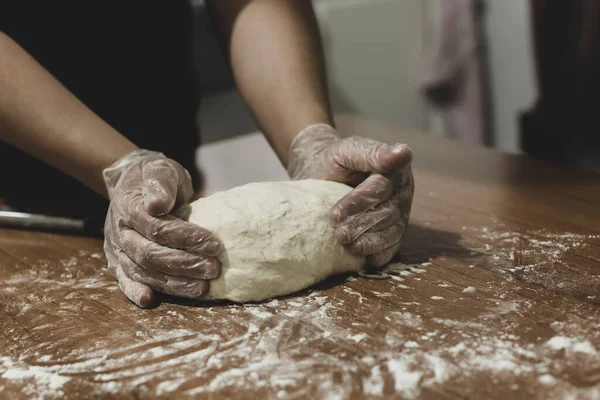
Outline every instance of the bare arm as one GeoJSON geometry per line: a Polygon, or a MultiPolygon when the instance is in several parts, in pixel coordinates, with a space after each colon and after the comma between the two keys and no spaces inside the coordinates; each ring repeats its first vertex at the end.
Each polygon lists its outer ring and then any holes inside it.
{"type": "Polygon", "coordinates": [[[97,116],[68,91],[16,43],[8,36],[0,32],[0,140],[5,141],[73,177],[107,198],[107,194],[101,171],[137,147],[97,116]]]}
{"type": "Polygon", "coordinates": [[[139,306],[145,307],[152,303],[155,290],[175,295],[197,297],[208,291],[208,281],[219,275],[220,265],[216,257],[221,247],[217,237],[200,227],[168,215],[172,209],[189,200],[193,190],[189,174],[178,164],[159,153],[144,150],[136,151],[137,147],[103,121],[70,93],[9,37],[0,32],[0,139],[9,143],[70,175],[106,197],[107,185],[111,191],[111,200],[104,229],[105,242],[104,246],[109,270],[114,273],[124,294],[139,306]]]}
{"type": "Polygon", "coordinates": [[[316,123],[333,124],[327,91],[326,76],[318,27],[311,2],[307,0],[213,0],[208,3],[213,17],[223,38],[227,43],[233,71],[238,85],[255,118],[270,142],[282,163],[287,166],[289,146],[292,140],[303,128],[316,123]]]}
{"type": "Polygon", "coordinates": [[[389,262],[398,249],[410,215],[414,187],[411,169],[412,152],[408,146],[400,144],[393,146],[358,137],[341,139],[334,128],[327,92],[326,78],[321,43],[312,6],[310,0],[211,0],[209,5],[222,36],[226,39],[236,81],[252,112],[292,179],[322,179],[346,183],[356,188],[337,202],[331,210],[332,222],[339,240],[350,252],[366,257],[367,263],[379,267],[389,262]]]}

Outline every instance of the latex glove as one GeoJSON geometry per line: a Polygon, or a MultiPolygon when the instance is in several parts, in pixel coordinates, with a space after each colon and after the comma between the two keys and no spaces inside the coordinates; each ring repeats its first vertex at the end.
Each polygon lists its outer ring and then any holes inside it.
{"type": "Polygon", "coordinates": [[[340,138],[334,128],[325,124],[310,125],[296,136],[291,144],[288,171],[291,179],[321,179],[345,183],[355,188],[332,207],[331,218],[338,239],[350,252],[357,255],[366,256],[367,263],[372,266],[381,266],[389,262],[399,248],[401,239],[408,224],[414,190],[414,182],[411,169],[412,151],[406,144],[390,145],[360,137],[340,138]]]}
{"type": "Polygon", "coordinates": [[[103,175],[111,200],[105,224],[105,239],[104,246],[109,268],[115,275],[124,294],[139,307],[148,307],[153,301],[153,290],[177,296],[196,298],[207,292],[209,279],[216,278],[220,272],[220,265],[216,257],[222,248],[221,242],[213,234],[198,226],[169,215],[174,208],[187,202],[193,193],[190,175],[181,165],[160,153],[139,149],[129,154],[104,171],[103,175]]]}

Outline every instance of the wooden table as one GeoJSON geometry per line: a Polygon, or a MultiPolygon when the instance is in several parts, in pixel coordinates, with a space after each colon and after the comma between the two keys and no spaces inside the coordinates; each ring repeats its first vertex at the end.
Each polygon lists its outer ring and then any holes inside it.
{"type": "Polygon", "coordinates": [[[101,241],[55,234],[0,230],[0,398],[166,398],[171,397],[216,398],[426,398],[583,398],[600,394],[600,176],[541,163],[529,159],[401,131],[396,127],[348,116],[338,118],[341,131],[393,141],[401,139],[411,144],[415,152],[415,176],[417,185],[412,222],[403,245],[400,260],[414,268],[392,274],[389,279],[375,280],[346,275],[290,297],[258,304],[195,306],[167,298],[155,309],[140,310],[126,300],[105,270],[101,241]]]}

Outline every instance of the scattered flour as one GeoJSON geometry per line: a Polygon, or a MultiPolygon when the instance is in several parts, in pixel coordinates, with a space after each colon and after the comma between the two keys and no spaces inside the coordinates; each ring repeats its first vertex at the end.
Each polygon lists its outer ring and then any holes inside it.
{"type": "Polygon", "coordinates": [[[386,279],[391,278],[397,280],[401,280],[401,278],[397,275],[410,276],[412,271],[419,274],[427,272],[427,271],[421,267],[432,266],[431,261],[417,264],[391,263],[382,268],[374,270],[367,270],[359,271],[358,274],[363,277],[370,279],[386,279]]]}
{"type": "Polygon", "coordinates": [[[411,370],[409,364],[403,360],[399,359],[392,359],[387,362],[388,369],[394,378],[394,387],[396,392],[407,397],[414,397],[419,394],[418,385],[422,377],[423,373],[418,371],[411,370]]]}
{"type": "Polygon", "coordinates": [[[360,333],[362,334],[349,335],[348,334],[347,339],[353,340],[354,342],[358,343],[365,339],[369,337],[366,333],[360,333]]]}
{"type": "Polygon", "coordinates": [[[573,338],[561,336],[554,336],[545,344],[550,348],[554,350],[564,350],[568,352],[585,353],[593,356],[598,354],[597,350],[592,343],[582,338],[573,338]]]}
{"type": "Polygon", "coordinates": [[[539,382],[545,385],[552,385],[556,383],[556,380],[552,375],[546,374],[542,375],[538,378],[538,380],[539,382]]]}
{"type": "Polygon", "coordinates": [[[380,395],[383,393],[384,383],[381,371],[381,368],[378,364],[371,368],[371,373],[369,377],[363,380],[363,386],[365,394],[372,395],[380,395]]]}
{"type": "Polygon", "coordinates": [[[41,367],[22,365],[14,362],[8,357],[0,357],[0,372],[3,371],[0,375],[1,379],[9,380],[26,381],[31,383],[26,386],[26,393],[31,395],[35,394],[41,398],[64,394],[60,389],[71,379],[69,377],[56,374],[48,371],[41,367]]]}
{"type": "MultiPolygon", "coordinates": [[[[158,318],[152,314],[142,317],[129,338],[108,330],[101,335],[84,331],[72,317],[81,310],[81,295],[108,293],[117,289],[111,277],[80,275],[81,264],[69,259],[62,262],[66,273],[59,279],[43,273],[21,272],[7,282],[15,288],[25,288],[33,281],[47,289],[42,295],[28,294],[26,298],[33,302],[52,301],[56,303],[55,316],[60,319],[61,329],[71,328],[73,343],[83,343],[71,353],[54,355],[63,343],[48,342],[22,352],[17,360],[9,357],[19,347],[0,349],[0,387],[23,381],[24,394],[50,399],[62,397],[61,388],[80,377],[95,377],[90,384],[90,393],[116,395],[135,388],[154,391],[157,396],[170,397],[174,391],[185,388],[185,395],[199,397],[241,389],[255,393],[257,397],[298,398],[303,397],[340,399],[356,396],[356,378],[360,379],[364,396],[385,397],[390,385],[404,398],[420,397],[424,388],[472,382],[479,375],[497,380],[508,387],[518,387],[516,380],[529,382],[534,390],[550,390],[560,398],[586,398],[582,390],[569,386],[562,378],[573,364],[584,371],[600,371],[600,359],[597,348],[600,325],[571,315],[565,309],[565,321],[552,323],[553,337],[539,338],[539,342],[525,341],[518,335],[522,327],[509,322],[511,314],[528,312],[526,301],[494,299],[479,316],[461,320],[442,315],[438,318],[422,318],[428,310],[409,296],[414,292],[402,292],[406,298],[394,312],[373,309],[373,296],[365,296],[350,287],[345,287],[343,299],[324,296],[316,291],[307,296],[276,300],[242,307],[233,305],[220,307],[217,314],[226,322],[213,327],[215,311],[211,308],[190,308],[174,306],[158,318]],[[370,337],[359,328],[370,321],[369,314],[384,311],[380,337],[370,337]],[[164,329],[161,320],[180,321],[205,327],[203,334],[187,329],[164,329]],[[354,358],[344,355],[347,347],[360,345],[365,351],[365,357],[354,358]],[[340,311],[342,302],[353,301],[355,315],[340,311]],[[503,318],[502,330],[490,322],[495,318],[503,318]],[[339,323],[354,317],[357,324],[339,323]],[[442,340],[451,345],[443,347],[434,346],[442,340]],[[303,392],[308,381],[312,392],[303,392]],[[105,346],[110,338],[112,345],[109,352],[105,346]],[[85,335],[95,338],[84,342],[85,335]],[[128,343],[118,347],[113,343],[128,343]]],[[[497,234],[487,230],[481,236],[504,244],[493,250],[500,260],[515,260],[514,244],[524,240],[559,260],[564,252],[585,248],[585,239],[570,236],[558,237],[543,232],[531,237],[513,232],[497,234]],[[554,242],[565,239],[560,246],[554,242]]],[[[412,266],[401,264],[384,273],[396,277],[393,287],[402,287],[398,280],[425,272],[426,263],[412,266]]],[[[31,331],[41,335],[53,327],[54,320],[42,321],[31,331]]],[[[388,301],[392,294],[372,291],[380,302],[388,301]]],[[[593,391],[600,383],[591,373],[587,383],[593,391]]],[[[17,296],[21,291],[4,287],[2,294],[17,296]]],[[[440,296],[432,296],[432,300],[445,300],[440,296]]],[[[472,294],[471,286],[462,290],[472,294]]]]}

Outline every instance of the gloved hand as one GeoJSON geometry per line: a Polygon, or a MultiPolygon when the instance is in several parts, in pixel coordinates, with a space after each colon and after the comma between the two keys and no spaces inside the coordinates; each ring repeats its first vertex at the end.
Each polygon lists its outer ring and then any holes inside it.
{"type": "Polygon", "coordinates": [[[390,261],[399,248],[401,239],[408,224],[414,190],[414,182],[411,168],[412,150],[405,144],[389,145],[361,137],[340,138],[334,128],[326,124],[316,124],[306,128],[295,137],[290,147],[288,170],[291,179],[323,179],[347,184],[355,188],[335,204],[331,211],[331,219],[338,239],[350,252],[357,255],[366,256],[367,263],[372,266],[382,266],[390,261]]]}
{"type": "Polygon", "coordinates": [[[139,307],[148,307],[153,302],[153,290],[184,297],[196,298],[207,292],[209,279],[216,278],[220,272],[220,265],[216,257],[222,248],[221,241],[211,233],[195,225],[169,215],[174,208],[189,201],[193,193],[190,175],[181,165],[160,153],[140,149],[127,155],[102,172],[111,200],[105,224],[105,239],[104,246],[109,268],[115,275],[124,294],[139,307]]]}

